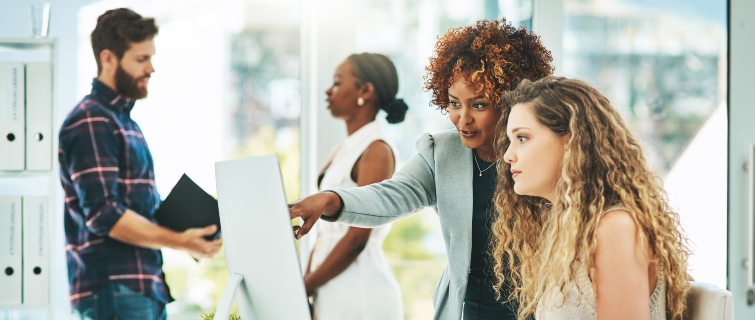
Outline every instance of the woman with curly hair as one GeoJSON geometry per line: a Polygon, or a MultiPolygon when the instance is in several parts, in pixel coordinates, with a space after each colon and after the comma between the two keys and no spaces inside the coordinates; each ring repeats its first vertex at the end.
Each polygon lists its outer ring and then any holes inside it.
{"type": "Polygon", "coordinates": [[[544,320],[563,319],[585,320],[602,319],[681,319],[688,287],[686,271],[689,252],[679,216],[669,205],[659,178],[651,172],[638,142],[606,97],[583,81],[554,77],[547,77],[535,82],[525,81],[505,96],[505,105],[512,107],[501,118],[496,148],[505,153],[498,167],[500,174],[495,198],[496,214],[491,245],[495,259],[496,289],[513,281],[516,285],[514,295],[520,303],[519,319],[534,313],[536,318],[544,320]]]}
{"type": "MultiPolygon", "coordinates": [[[[407,217],[426,207],[433,207],[439,215],[447,254],[447,265],[433,295],[433,302],[436,312],[434,319],[460,320],[491,319],[515,319],[517,304],[498,302],[493,291],[494,277],[485,254],[492,216],[496,174],[495,167],[496,159],[493,142],[497,124],[502,112],[499,102],[501,93],[512,89],[523,79],[537,80],[552,73],[550,52],[543,47],[538,37],[522,28],[516,29],[503,19],[496,21],[482,20],[473,25],[449,30],[437,43],[427,71],[425,90],[432,92],[432,103],[448,115],[456,130],[432,135],[426,134],[419,139],[416,146],[418,152],[391,179],[363,187],[320,192],[290,205],[291,218],[304,218],[304,224],[298,231],[297,237],[304,236],[321,216],[325,221],[336,221],[359,227],[377,227],[407,217]]],[[[509,296],[511,287],[499,287],[499,294],[509,296]]]]}

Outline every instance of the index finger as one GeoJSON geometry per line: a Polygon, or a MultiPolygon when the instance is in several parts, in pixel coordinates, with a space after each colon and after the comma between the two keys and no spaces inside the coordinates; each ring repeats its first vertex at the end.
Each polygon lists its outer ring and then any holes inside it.
{"type": "Polygon", "coordinates": [[[298,240],[299,239],[308,233],[315,223],[316,219],[309,218],[304,220],[304,224],[301,227],[296,235],[296,239],[298,240]]]}

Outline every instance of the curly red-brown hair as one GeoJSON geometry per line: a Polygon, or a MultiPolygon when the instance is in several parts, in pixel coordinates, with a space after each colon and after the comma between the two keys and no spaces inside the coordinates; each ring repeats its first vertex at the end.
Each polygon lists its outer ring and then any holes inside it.
{"type": "Polygon", "coordinates": [[[502,93],[515,89],[517,84],[524,79],[535,81],[552,74],[554,69],[551,65],[552,59],[550,51],[545,48],[540,41],[540,37],[532,33],[528,33],[525,27],[515,28],[504,17],[499,20],[479,20],[473,25],[451,29],[435,44],[435,51],[426,70],[424,90],[432,93],[431,105],[435,105],[442,111],[448,107],[448,88],[459,79],[465,79],[468,85],[475,86],[477,92],[484,92],[484,96],[495,105],[499,105],[502,93]]]}

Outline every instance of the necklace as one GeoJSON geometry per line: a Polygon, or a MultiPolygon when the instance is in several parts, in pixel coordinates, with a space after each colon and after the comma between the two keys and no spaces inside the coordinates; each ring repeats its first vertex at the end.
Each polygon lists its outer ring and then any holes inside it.
{"type": "Polygon", "coordinates": [[[479,165],[476,155],[475,155],[473,151],[473,153],[474,159],[479,171],[480,171],[479,176],[482,176],[482,173],[493,167],[498,161],[499,160],[494,161],[491,165],[486,168],[487,169],[482,170],[479,165]]]}

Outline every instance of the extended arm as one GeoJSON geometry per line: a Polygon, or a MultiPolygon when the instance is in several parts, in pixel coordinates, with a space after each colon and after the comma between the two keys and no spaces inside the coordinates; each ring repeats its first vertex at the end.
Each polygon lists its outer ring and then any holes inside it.
{"type": "Polygon", "coordinates": [[[398,220],[415,213],[425,207],[434,205],[436,201],[435,196],[435,180],[432,141],[428,134],[418,142],[417,148],[420,153],[411,158],[391,179],[367,186],[329,192],[321,192],[291,204],[290,208],[291,218],[302,217],[305,222],[297,234],[298,238],[306,234],[321,216],[325,219],[360,227],[377,227],[398,220]]]}

